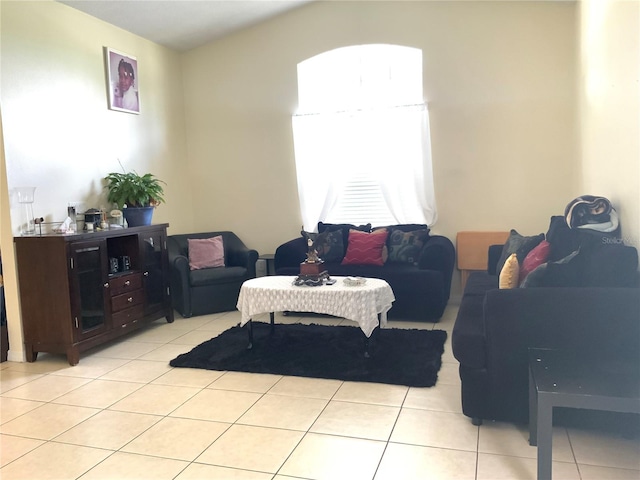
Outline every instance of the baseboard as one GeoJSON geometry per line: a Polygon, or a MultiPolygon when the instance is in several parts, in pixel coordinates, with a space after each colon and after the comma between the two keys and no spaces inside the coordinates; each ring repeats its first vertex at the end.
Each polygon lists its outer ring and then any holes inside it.
{"type": "Polygon", "coordinates": [[[22,363],[26,362],[26,358],[24,353],[23,351],[19,352],[10,350],[8,352],[7,361],[14,362],[22,363]]]}

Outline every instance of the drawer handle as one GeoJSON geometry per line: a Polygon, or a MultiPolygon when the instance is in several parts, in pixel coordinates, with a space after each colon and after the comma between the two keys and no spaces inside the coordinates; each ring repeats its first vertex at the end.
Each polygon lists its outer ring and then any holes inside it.
{"type": "Polygon", "coordinates": [[[133,298],[131,297],[130,296],[127,300],[128,303],[132,303],[133,302],[133,298]]]}
{"type": "Polygon", "coordinates": [[[125,287],[126,286],[129,286],[130,285],[130,281],[128,280],[124,282],[125,287]]]}

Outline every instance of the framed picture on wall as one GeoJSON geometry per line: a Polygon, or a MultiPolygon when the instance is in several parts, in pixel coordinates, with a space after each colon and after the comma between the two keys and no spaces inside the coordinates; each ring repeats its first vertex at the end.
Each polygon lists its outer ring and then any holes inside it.
{"type": "Polygon", "coordinates": [[[108,92],[109,108],[113,110],[135,114],[140,114],[140,105],[138,77],[138,63],[136,57],[130,55],[104,46],[106,63],[107,85],[108,92]]]}

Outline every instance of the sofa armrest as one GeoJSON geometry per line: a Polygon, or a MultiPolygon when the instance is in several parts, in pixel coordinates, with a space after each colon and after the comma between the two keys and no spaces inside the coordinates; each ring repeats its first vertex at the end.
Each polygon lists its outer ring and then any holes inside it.
{"type": "Polygon", "coordinates": [[[180,278],[180,282],[183,287],[188,287],[188,281],[190,268],[189,265],[189,261],[187,257],[183,255],[177,255],[175,256],[169,256],[169,262],[170,270],[176,275],[180,278]]]}
{"type": "Polygon", "coordinates": [[[253,249],[250,249],[240,242],[240,244],[233,244],[225,247],[226,262],[226,266],[239,266],[247,269],[247,275],[253,279],[256,275],[256,265],[259,255],[257,251],[253,249]]]}
{"type": "Polygon", "coordinates": [[[422,270],[436,270],[443,274],[445,291],[448,299],[450,292],[452,275],[455,262],[455,248],[450,240],[444,236],[434,235],[429,237],[421,252],[418,263],[418,268],[422,270]]]}
{"type": "Polygon", "coordinates": [[[497,272],[497,265],[499,260],[502,253],[503,247],[505,245],[499,244],[501,245],[493,245],[489,246],[488,253],[488,259],[487,272],[491,275],[497,275],[501,272],[497,272]]]}
{"type": "MultiPolygon", "coordinates": [[[[640,290],[633,288],[593,288],[544,287],[528,289],[524,288],[491,290],[485,294],[483,312],[486,347],[486,368],[490,373],[492,387],[495,391],[502,390],[525,396],[527,388],[527,348],[534,347],[569,350],[579,355],[600,356],[609,359],[618,359],[625,362],[640,362],[640,290]],[[512,389],[505,386],[510,384],[517,386],[512,389]]],[[[521,398],[517,400],[505,394],[504,402],[525,400],[521,398]]]]}
{"type": "Polygon", "coordinates": [[[299,267],[300,263],[305,261],[308,251],[308,245],[303,237],[298,237],[279,246],[276,250],[274,257],[274,267],[277,274],[279,269],[289,267],[299,267]]]}
{"type": "Polygon", "coordinates": [[[169,263],[170,283],[172,303],[177,310],[185,317],[191,317],[191,300],[189,286],[189,272],[190,270],[188,258],[178,252],[169,250],[169,263]]]}
{"type": "Polygon", "coordinates": [[[226,231],[222,233],[224,241],[225,257],[225,262],[226,266],[239,266],[247,269],[247,275],[253,279],[256,275],[256,263],[259,256],[258,251],[251,249],[249,249],[239,237],[235,233],[226,231]]]}
{"type": "Polygon", "coordinates": [[[228,257],[229,261],[227,266],[241,266],[247,269],[247,275],[252,278],[256,277],[256,263],[259,257],[259,254],[256,250],[247,248],[242,249],[228,250],[228,257]]]}

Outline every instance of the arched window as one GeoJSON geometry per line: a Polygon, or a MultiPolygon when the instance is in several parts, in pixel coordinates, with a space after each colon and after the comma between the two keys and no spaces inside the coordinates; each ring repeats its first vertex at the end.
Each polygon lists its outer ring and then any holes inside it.
{"type": "Polygon", "coordinates": [[[385,225],[399,223],[426,223],[433,226],[437,217],[433,185],[428,115],[422,88],[422,53],[420,49],[391,45],[364,45],[335,49],[298,63],[299,111],[292,117],[298,186],[304,230],[314,231],[318,222],[385,225]]]}

